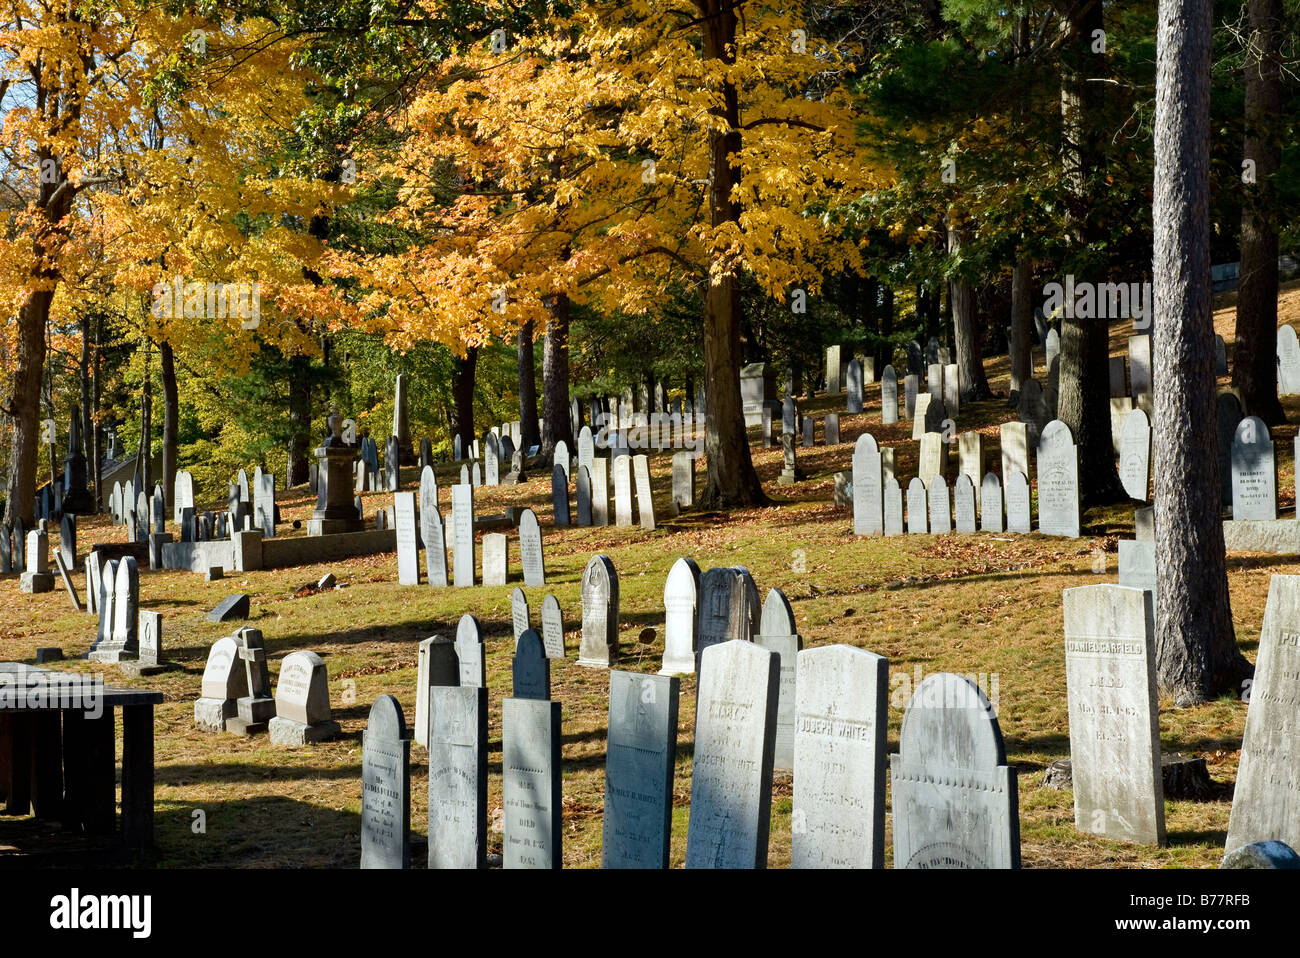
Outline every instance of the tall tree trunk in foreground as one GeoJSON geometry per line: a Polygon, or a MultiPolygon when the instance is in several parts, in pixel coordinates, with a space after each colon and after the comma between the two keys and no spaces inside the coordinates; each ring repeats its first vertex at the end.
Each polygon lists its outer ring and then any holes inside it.
{"type": "Polygon", "coordinates": [[[533,446],[542,444],[538,422],[534,346],[534,324],[530,321],[521,326],[518,332],[517,344],[518,393],[521,429],[521,443],[525,451],[533,446]]]}
{"type": "MultiPolygon", "coordinates": [[[[309,481],[309,462],[314,445],[311,431],[312,409],[312,378],[310,356],[296,355],[289,358],[290,378],[288,393],[288,416],[291,429],[288,446],[286,486],[292,487],[309,481]]],[[[403,454],[411,453],[408,448],[403,454]]]]}
{"type": "Polygon", "coordinates": [[[1022,258],[1017,260],[1012,271],[1011,320],[1009,338],[1010,378],[1010,389],[1009,404],[1015,405],[1017,395],[1023,384],[1031,378],[1030,363],[1030,347],[1032,334],[1033,312],[1031,283],[1032,277],[1032,264],[1022,258]]]}
{"type": "Polygon", "coordinates": [[[178,395],[173,352],[171,345],[165,341],[160,344],[160,376],[163,390],[164,406],[163,444],[162,455],[162,478],[166,508],[169,513],[174,502],[174,487],[178,456],[178,418],[179,412],[178,395]]]}
{"type": "Polygon", "coordinates": [[[473,408],[478,347],[472,346],[466,348],[466,356],[454,358],[453,395],[454,406],[451,434],[461,436],[462,457],[469,457],[475,437],[474,416],[473,408]]]}
{"type": "Polygon", "coordinates": [[[569,415],[569,387],[570,383],[568,341],[570,318],[570,302],[567,295],[557,295],[548,306],[551,313],[545,337],[543,360],[543,411],[540,444],[540,453],[546,463],[551,461],[556,443],[563,440],[572,453],[576,447],[569,415]]]}
{"type": "MultiPolygon", "coordinates": [[[[975,297],[969,280],[960,276],[950,282],[950,297],[953,307],[953,322],[955,358],[959,373],[960,397],[963,402],[986,398],[991,395],[982,361],[982,343],[975,321],[975,297]]],[[[961,244],[961,238],[958,230],[949,221],[947,229],[948,248],[950,254],[958,254],[961,244]]]]}
{"type": "Polygon", "coordinates": [[[1281,143],[1276,128],[1282,116],[1281,66],[1282,0],[1247,0],[1249,28],[1245,68],[1245,134],[1243,159],[1254,163],[1254,182],[1244,184],[1245,197],[1241,218],[1241,254],[1232,381],[1240,393],[1247,414],[1257,416],[1270,426],[1286,421],[1277,393],[1277,369],[1278,229],[1275,194],[1272,178],[1280,165],[1281,143]]]}
{"type": "Polygon", "coordinates": [[[1156,77],[1153,288],[1155,297],[1153,347],[1155,517],[1158,600],[1155,616],[1158,687],[1180,706],[1206,701],[1236,688],[1251,669],[1235,643],[1227,586],[1215,420],[1216,399],[1209,244],[1209,111],[1212,22],[1211,0],[1161,0],[1158,10],[1156,77]]]}

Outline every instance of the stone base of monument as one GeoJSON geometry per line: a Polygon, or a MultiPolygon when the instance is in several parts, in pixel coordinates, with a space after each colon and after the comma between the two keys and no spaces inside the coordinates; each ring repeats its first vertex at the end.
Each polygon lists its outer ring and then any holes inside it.
{"type": "Polygon", "coordinates": [[[1300,554],[1300,521],[1293,519],[1273,520],[1224,520],[1223,529],[1226,551],[1257,552],[1276,554],[1300,554]]]}
{"type": "Polygon", "coordinates": [[[237,714],[237,707],[234,700],[214,698],[198,698],[194,706],[194,719],[196,727],[204,731],[217,732],[224,731],[228,720],[237,714]]]}
{"type": "Polygon", "coordinates": [[[120,664],[123,660],[135,657],[137,653],[135,649],[115,648],[101,648],[89,650],[85,656],[87,660],[109,664],[120,664]]]}
{"type": "Polygon", "coordinates": [[[247,736],[261,733],[268,729],[269,722],[275,715],[275,703],[273,698],[241,698],[237,700],[237,714],[225,722],[225,731],[235,734],[247,736]]]}
{"type": "Polygon", "coordinates": [[[176,664],[168,662],[142,662],[138,660],[130,660],[124,659],[117,662],[118,668],[123,674],[134,677],[156,675],[179,668],[176,664]]]}
{"type": "MultiPolygon", "coordinates": [[[[1214,788],[1204,759],[1177,755],[1161,755],[1163,794],[1166,799],[1205,799],[1211,796],[1214,788]]],[[[1040,787],[1059,789],[1072,789],[1072,767],[1070,759],[1062,759],[1051,763],[1046,769],[1040,787]]]]}
{"type": "Polygon", "coordinates": [[[319,536],[362,531],[366,528],[364,521],[357,519],[319,519],[313,518],[308,520],[307,528],[309,536],[319,536]]]}
{"type": "Polygon", "coordinates": [[[339,735],[341,731],[340,723],[330,720],[310,725],[277,716],[270,719],[268,726],[270,742],[276,745],[304,745],[331,740],[339,735]]]}
{"type": "Polygon", "coordinates": [[[24,593],[37,594],[52,591],[54,587],[54,575],[50,573],[44,573],[22,572],[20,578],[20,591],[24,593]]]}

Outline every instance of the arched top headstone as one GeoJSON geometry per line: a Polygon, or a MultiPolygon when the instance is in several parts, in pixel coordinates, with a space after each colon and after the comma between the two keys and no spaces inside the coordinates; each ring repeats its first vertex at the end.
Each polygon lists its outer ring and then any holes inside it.
{"type": "Polygon", "coordinates": [[[400,704],[394,696],[385,694],[376,699],[369,713],[367,728],[367,733],[384,740],[397,741],[406,738],[406,729],[403,712],[400,704]]]}
{"type": "Polygon", "coordinates": [[[914,477],[909,481],[908,490],[909,496],[918,492],[924,496],[926,488],[925,484],[920,477],[914,477]]]}
{"type": "Polygon", "coordinates": [[[535,629],[529,628],[522,633],[516,643],[514,654],[516,658],[538,660],[546,659],[545,647],[542,638],[535,629]]]}
{"type": "Polygon", "coordinates": [[[1059,419],[1054,419],[1042,428],[1039,439],[1038,448],[1040,456],[1046,454],[1052,454],[1065,451],[1074,445],[1074,438],[1069,426],[1059,419]]]}
{"type": "Polygon", "coordinates": [[[963,473],[958,475],[954,483],[954,494],[963,494],[967,492],[973,495],[974,487],[969,476],[963,473]]]}
{"type": "Polygon", "coordinates": [[[992,472],[988,472],[984,476],[981,483],[982,490],[995,492],[1001,490],[1001,484],[998,475],[992,472]]]}
{"type": "Polygon", "coordinates": [[[961,769],[984,769],[1006,764],[1004,743],[993,707],[978,685],[964,677],[948,673],[937,673],[927,676],[913,694],[906,708],[900,732],[900,758],[906,765],[936,765],[961,769]]]}
{"type": "Polygon", "coordinates": [[[793,611],[787,598],[780,588],[771,588],[762,609],[758,634],[765,636],[787,636],[797,634],[793,611]]]}
{"type": "Polygon", "coordinates": [[[690,557],[681,557],[674,562],[665,581],[664,600],[666,605],[670,602],[681,602],[689,599],[690,604],[694,606],[698,596],[700,570],[697,563],[690,557]]]}
{"type": "Polygon", "coordinates": [[[516,651],[518,647],[518,643],[522,634],[531,628],[530,619],[530,610],[527,598],[522,588],[516,587],[511,594],[511,605],[512,621],[516,642],[516,651]]]}
{"type": "Polygon", "coordinates": [[[459,620],[455,642],[459,646],[465,643],[473,643],[482,644],[481,629],[478,621],[474,615],[466,613],[459,620]]]}
{"type": "Polygon", "coordinates": [[[854,458],[865,455],[874,455],[879,453],[879,447],[877,442],[870,433],[862,433],[855,442],[854,453],[854,458]]]}

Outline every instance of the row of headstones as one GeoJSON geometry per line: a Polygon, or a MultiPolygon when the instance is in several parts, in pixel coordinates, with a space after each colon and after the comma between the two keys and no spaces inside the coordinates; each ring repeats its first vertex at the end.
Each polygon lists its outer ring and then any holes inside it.
{"type": "Polygon", "coordinates": [[[210,649],[203,676],[201,694],[194,707],[195,726],[204,731],[251,735],[267,731],[273,745],[301,745],[330,740],[341,731],[331,712],[327,668],[322,658],[313,651],[294,651],[283,658],[273,698],[262,632],[256,629],[242,628],[234,635],[218,639],[210,649]]]}
{"type": "MultiPolygon", "coordinates": [[[[616,456],[611,460],[598,456],[591,459],[590,464],[567,464],[567,450],[561,450],[562,457],[552,468],[552,493],[553,521],[557,527],[580,526],[604,526],[610,524],[608,470],[613,472],[614,526],[630,527],[639,522],[641,529],[652,530],[656,527],[653,493],[648,457],[643,454],[632,456],[616,456]],[[576,517],[570,510],[569,487],[571,469],[576,469],[576,517]],[[633,511],[633,481],[635,477],[635,519],[633,511]]],[[[694,453],[684,450],[674,454],[672,468],[673,500],[681,509],[695,505],[694,453]]]]}
{"type": "MultiPolygon", "coordinates": [[[[1009,765],[992,707],[974,682],[940,673],[924,680],[905,710],[899,753],[891,757],[895,867],[1019,867],[1016,773],[1009,765]]],[[[878,655],[848,646],[834,645],[797,652],[798,684],[792,711],[799,716],[790,744],[794,772],[792,867],[882,867],[884,846],[888,662],[878,655]]],[[[701,650],[686,855],[687,868],[761,868],[766,866],[782,678],[781,655],[751,642],[733,639],[701,650]]],[[[679,678],[611,670],[601,866],[608,868],[667,868],[670,857],[679,678]]],[[[463,683],[429,687],[427,714],[417,721],[427,728],[429,799],[428,868],[484,868],[487,860],[487,690],[463,683]]],[[[558,868],[562,865],[561,704],[543,699],[507,698],[502,714],[503,867],[558,868]]],[[[373,706],[363,739],[362,868],[405,868],[410,864],[410,737],[397,699],[384,695],[373,706]]]]}

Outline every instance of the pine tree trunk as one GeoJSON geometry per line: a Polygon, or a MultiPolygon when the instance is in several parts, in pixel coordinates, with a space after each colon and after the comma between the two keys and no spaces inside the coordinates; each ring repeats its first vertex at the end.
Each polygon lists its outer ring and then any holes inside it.
{"type": "Polygon", "coordinates": [[[1014,266],[1012,273],[1012,298],[1009,343],[1010,367],[1010,388],[1009,405],[1016,405],[1017,395],[1023,385],[1030,377],[1030,349],[1033,311],[1031,286],[1032,276],[1032,264],[1021,258],[1014,266]]]}
{"type": "Polygon", "coordinates": [[[1216,409],[1209,239],[1209,117],[1212,17],[1211,0],[1161,0],[1158,16],[1155,131],[1154,233],[1153,434],[1157,587],[1156,650],[1159,689],[1182,707],[1234,690],[1251,669],[1235,643],[1227,586],[1215,421],[1216,409]]]}
{"type": "Polygon", "coordinates": [[[551,313],[545,337],[543,361],[543,417],[540,442],[543,462],[551,462],[555,446],[561,439],[572,452],[576,447],[569,414],[569,383],[568,338],[570,319],[570,302],[567,295],[555,296],[549,307],[551,313]]]}
{"type": "MultiPolygon", "coordinates": [[[[738,280],[730,273],[711,281],[704,297],[704,344],[706,404],[705,433],[707,476],[700,504],[704,509],[723,509],[762,504],[768,501],[752,463],[740,395],[741,307],[738,280]]],[[[712,125],[708,131],[709,155],[709,184],[707,188],[710,222],[714,228],[739,223],[740,209],[732,199],[736,171],[731,164],[742,148],[738,98],[735,84],[728,80],[721,83],[721,124],[712,125]]],[[[695,0],[703,21],[703,56],[706,61],[719,61],[705,69],[730,69],[736,59],[737,7],[725,0],[695,0]]]]}
{"type": "Polygon", "coordinates": [[[178,418],[179,414],[178,395],[173,350],[169,343],[164,341],[160,345],[160,370],[164,401],[164,414],[162,464],[162,477],[166,507],[169,512],[174,502],[174,487],[178,458],[178,418]]]}
{"type": "Polygon", "coordinates": [[[521,442],[525,450],[541,443],[538,421],[534,348],[534,324],[530,321],[520,327],[517,339],[518,393],[521,429],[521,442]]]}
{"type": "Polygon", "coordinates": [[[1245,72],[1245,134],[1243,158],[1254,162],[1255,183],[1244,185],[1245,196],[1241,219],[1241,253],[1232,383],[1240,392],[1246,414],[1258,416],[1270,426],[1285,422],[1285,415],[1277,396],[1277,340],[1278,258],[1279,248],[1275,190],[1271,179],[1281,163],[1280,139],[1274,127],[1283,114],[1280,61],[1282,22],[1282,0],[1247,0],[1249,28],[1245,72]]]}
{"type": "MultiPolygon", "coordinates": [[[[313,447],[311,429],[312,412],[311,363],[310,357],[299,355],[290,359],[291,373],[288,394],[288,415],[291,431],[288,448],[286,484],[291,487],[309,482],[309,462],[313,447]]],[[[403,450],[403,457],[408,459],[412,453],[409,447],[403,450]]]]}
{"type": "MultiPolygon", "coordinates": [[[[960,397],[963,402],[987,398],[990,392],[982,361],[982,346],[975,322],[975,307],[973,290],[968,280],[961,276],[949,283],[953,315],[954,342],[959,373],[960,397]]],[[[959,252],[961,244],[960,232],[949,223],[947,232],[949,253],[954,255],[959,252]]]]}
{"type": "Polygon", "coordinates": [[[474,415],[474,403],[475,381],[478,346],[467,347],[465,357],[456,357],[454,361],[453,392],[454,407],[451,434],[461,436],[462,456],[469,458],[475,436],[474,415]]]}

